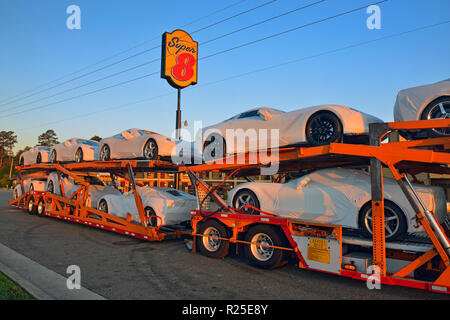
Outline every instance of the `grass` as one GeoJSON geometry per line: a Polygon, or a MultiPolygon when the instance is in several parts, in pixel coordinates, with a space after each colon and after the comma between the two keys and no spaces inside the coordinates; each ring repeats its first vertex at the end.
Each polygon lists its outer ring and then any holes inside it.
{"type": "Polygon", "coordinates": [[[8,278],[2,273],[0,273],[0,300],[34,300],[34,298],[23,289],[8,278]]]}

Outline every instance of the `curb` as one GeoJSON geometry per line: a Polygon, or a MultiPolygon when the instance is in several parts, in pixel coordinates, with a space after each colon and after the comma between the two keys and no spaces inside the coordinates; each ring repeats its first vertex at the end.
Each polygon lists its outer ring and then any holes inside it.
{"type": "Polygon", "coordinates": [[[78,290],[68,290],[66,283],[66,278],[5,246],[0,243],[0,271],[19,285],[30,294],[38,300],[106,300],[105,298],[83,287],[78,290]]]}

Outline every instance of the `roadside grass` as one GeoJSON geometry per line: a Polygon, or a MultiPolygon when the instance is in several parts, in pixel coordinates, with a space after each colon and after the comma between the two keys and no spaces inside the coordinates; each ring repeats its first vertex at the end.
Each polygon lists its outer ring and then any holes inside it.
{"type": "Polygon", "coordinates": [[[16,284],[2,273],[0,273],[0,300],[34,300],[34,298],[19,286],[16,284]]]}

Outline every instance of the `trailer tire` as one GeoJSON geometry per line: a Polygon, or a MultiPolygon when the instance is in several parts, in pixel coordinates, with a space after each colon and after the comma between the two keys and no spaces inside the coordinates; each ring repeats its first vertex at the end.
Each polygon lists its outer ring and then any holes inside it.
{"type": "MultiPolygon", "coordinates": [[[[228,255],[229,251],[230,242],[227,240],[214,239],[209,237],[197,236],[197,241],[200,252],[204,255],[208,257],[215,258],[223,258],[228,255]]],[[[230,238],[226,227],[216,220],[214,219],[210,219],[200,225],[197,231],[198,234],[213,236],[221,238],[230,238]]]]}
{"type": "Polygon", "coordinates": [[[35,215],[37,211],[36,212],[37,207],[34,204],[34,198],[32,197],[28,200],[27,205],[27,210],[28,214],[33,215],[35,215]]]}
{"type": "MultiPolygon", "coordinates": [[[[283,265],[289,260],[289,252],[285,250],[267,247],[264,247],[252,244],[245,244],[244,248],[244,252],[249,264],[264,269],[273,269],[283,265]]],[[[246,242],[258,243],[281,247],[286,247],[286,241],[279,231],[271,226],[267,225],[257,225],[249,229],[245,237],[246,242]]]]}
{"type": "Polygon", "coordinates": [[[45,201],[41,198],[38,203],[38,205],[36,209],[36,212],[39,217],[43,217],[44,216],[45,208],[45,201]]]}

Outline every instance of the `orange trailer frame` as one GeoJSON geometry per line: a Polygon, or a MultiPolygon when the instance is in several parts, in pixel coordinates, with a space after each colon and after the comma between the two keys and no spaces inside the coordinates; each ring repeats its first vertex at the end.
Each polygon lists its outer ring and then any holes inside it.
{"type": "Polygon", "coordinates": [[[141,198],[136,188],[133,169],[139,171],[155,170],[160,171],[176,171],[176,166],[170,163],[159,161],[110,161],[106,162],[92,162],[72,164],[39,164],[16,168],[21,173],[39,170],[26,176],[31,177],[54,171],[65,174],[78,183],[79,187],[69,198],[65,196],[64,188],[60,181],[61,196],[45,192],[39,192],[31,191],[14,200],[9,201],[9,204],[21,209],[28,209],[29,213],[36,213],[40,216],[47,216],[90,226],[149,241],[161,241],[165,239],[176,239],[187,233],[182,230],[176,230],[172,231],[162,230],[160,226],[153,227],[149,225],[149,218],[145,214],[141,198]],[[87,172],[107,172],[121,176],[131,185],[140,219],[140,223],[133,222],[131,216],[128,212],[125,219],[114,216],[89,207],[85,205],[90,184],[81,178],[87,172]]]}
{"type": "MultiPolygon", "coordinates": [[[[415,192],[406,175],[399,171],[415,173],[422,172],[450,173],[450,138],[438,138],[390,143],[380,143],[389,132],[397,130],[417,130],[450,127],[450,119],[438,120],[375,124],[370,125],[370,145],[358,145],[335,143],[326,146],[307,148],[296,147],[279,150],[279,161],[280,171],[287,171],[357,164],[365,164],[370,166],[371,170],[372,193],[373,237],[372,241],[373,265],[378,266],[380,283],[391,285],[399,285],[432,291],[450,293],[450,268],[449,264],[450,248],[448,237],[450,232],[446,225],[440,226],[432,214],[428,212],[415,192]],[[434,247],[424,253],[413,255],[403,252],[386,248],[382,165],[389,169],[416,213],[416,224],[423,226],[434,247]],[[422,266],[441,273],[435,281],[418,281],[407,276],[422,266]],[[387,252],[390,258],[397,257],[410,262],[392,275],[386,273],[386,256],[387,252]]],[[[267,156],[258,154],[247,154],[243,157],[233,156],[219,163],[212,163],[191,167],[184,167],[179,170],[189,173],[198,193],[212,198],[223,208],[214,212],[206,212],[201,209],[192,212],[193,242],[192,250],[196,252],[197,242],[209,237],[229,243],[267,247],[282,250],[293,251],[299,260],[299,268],[317,270],[309,267],[292,236],[301,236],[303,232],[310,232],[320,238],[332,237],[342,244],[342,228],[338,226],[326,226],[277,217],[263,212],[258,216],[244,214],[231,208],[215,193],[215,189],[199,179],[196,173],[209,172],[231,172],[246,176],[256,175],[258,170],[267,164],[267,156]],[[269,225],[281,230],[287,240],[287,246],[276,246],[239,240],[254,225],[269,225]],[[212,236],[198,233],[198,226],[210,219],[216,219],[227,229],[227,236],[212,236]],[[257,159],[256,163],[249,160],[257,159]]],[[[366,281],[371,275],[352,270],[351,266],[342,266],[337,274],[366,281]]]]}

